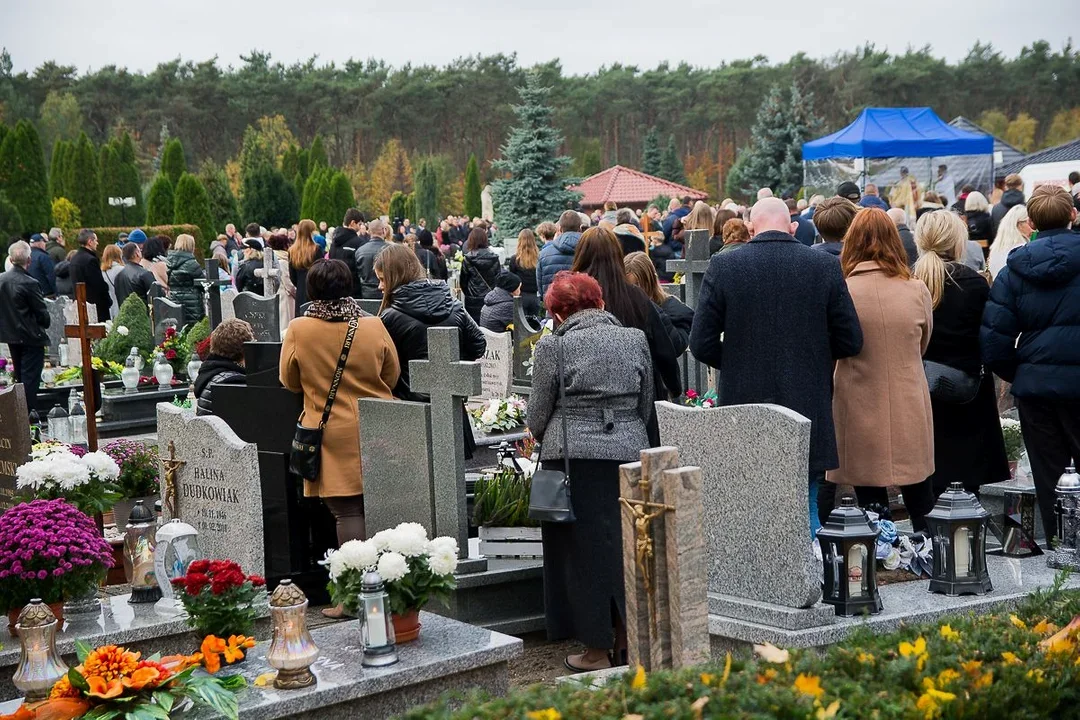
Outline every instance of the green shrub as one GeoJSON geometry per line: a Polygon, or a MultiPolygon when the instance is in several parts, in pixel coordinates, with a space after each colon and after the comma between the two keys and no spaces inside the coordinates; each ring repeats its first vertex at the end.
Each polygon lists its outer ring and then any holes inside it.
{"type": "Polygon", "coordinates": [[[214,237],[214,223],[211,213],[209,197],[203,185],[195,175],[185,172],[181,177],[174,194],[174,209],[173,222],[178,225],[186,224],[195,225],[202,229],[206,245],[199,244],[205,255],[209,250],[209,238],[214,237]]]}
{"type": "MultiPolygon", "coordinates": [[[[480,183],[478,164],[475,154],[470,154],[465,174],[464,201],[464,214],[470,218],[480,216],[482,212],[482,191],[480,183]]],[[[433,222],[432,218],[428,218],[429,223],[433,222]]]]}
{"type": "Polygon", "coordinates": [[[33,124],[21,119],[6,135],[0,146],[0,190],[4,191],[9,201],[18,209],[22,224],[18,232],[36,232],[46,228],[49,222],[49,191],[44,156],[38,134],[33,124]]]}
{"type": "Polygon", "coordinates": [[[1021,602],[1014,614],[956,616],[941,624],[925,624],[878,636],[864,630],[821,654],[813,650],[773,651],[751,659],[729,655],[723,661],[675,672],[631,672],[600,689],[583,689],[581,685],[534,686],[495,700],[474,692],[458,710],[445,702],[408,712],[407,720],[622,720],[626,718],[716,718],[861,718],[904,719],[1077,718],[1080,699],[1080,669],[1075,631],[1057,633],[1080,613],[1080,591],[1062,591],[1062,577],[1051,591],[1036,593],[1021,602]]]}
{"type": "Polygon", "coordinates": [[[77,240],[77,232],[82,226],[81,211],[77,206],[65,197],[58,197],[51,203],[51,211],[54,224],[62,229],[65,239],[71,237],[73,241],[77,240]]]}
{"type": "MultiPolygon", "coordinates": [[[[111,332],[94,346],[94,356],[123,365],[132,347],[137,347],[145,360],[149,360],[153,344],[153,336],[147,306],[137,294],[133,293],[126,298],[120,308],[118,316],[113,322],[111,332]],[[127,334],[122,334],[120,327],[127,329],[127,334]]],[[[104,242],[99,231],[99,241],[104,242]]],[[[143,374],[150,374],[147,370],[143,374]]]]}
{"type": "Polygon", "coordinates": [[[199,322],[191,326],[186,333],[184,339],[184,343],[189,359],[191,354],[195,350],[200,343],[210,336],[211,332],[209,324],[209,318],[204,316],[199,322]]]}
{"type": "MultiPolygon", "coordinates": [[[[158,235],[166,235],[173,239],[178,235],[184,233],[192,235],[196,241],[198,257],[198,248],[204,247],[209,242],[204,240],[204,234],[199,226],[191,225],[184,225],[166,224],[168,225],[140,226],[148,238],[158,235]]],[[[127,226],[123,227],[98,227],[92,228],[98,236],[99,241],[102,245],[116,242],[120,232],[129,232],[136,226],[127,226]]],[[[74,245],[74,240],[70,239],[65,232],[65,238],[69,245],[74,245]]]]}
{"type": "Polygon", "coordinates": [[[176,187],[179,182],[181,177],[187,170],[187,165],[182,144],[179,138],[171,138],[166,144],[163,153],[161,163],[161,174],[168,178],[173,187],[176,187]]]}
{"type": "Polygon", "coordinates": [[[82,221],[88,225],[102,224],[101,193],[98,157],[91,142],[85,133],[81,133],[65,164],[65,176],[63,184],[65,191],[65,196],[79,208],[82,221]]]}
{"type": "Polygon", "coordinates": [[[164,174],[160,174],[151,187],[147,200],[147,223],[153,225],[160,225],[167,224],[173,221],[174,213],[174,193],[173,184],[164,174]]]}

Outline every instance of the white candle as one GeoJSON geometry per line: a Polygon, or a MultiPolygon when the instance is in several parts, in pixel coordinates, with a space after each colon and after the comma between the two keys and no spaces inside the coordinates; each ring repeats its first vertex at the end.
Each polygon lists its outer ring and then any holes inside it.
{"type": "Polygon", "coordinates": [[[955,572],[957,577],[967,576],[970,571],[969,557],[970,549],[970,541],[969,532],[966,527],[960,527],[955,531],[954,536],[953,551],[955,567],[955,572]]]}
{"type": "Polygon", "coordinates": [[[863,562],[866,555],[865,547],[856,544],[850,551],[848,555],[847,573],[849,589],[849,598],[857,597],[863,595],[863,562]]]}
{"type": "Polygon", "coordinates": [[[366,619],[368,627],[368,645],[372,647],[380,647],[388,644],[384,615],[381,611],[379,603],[374,603],[367,607],[366,619]]]}

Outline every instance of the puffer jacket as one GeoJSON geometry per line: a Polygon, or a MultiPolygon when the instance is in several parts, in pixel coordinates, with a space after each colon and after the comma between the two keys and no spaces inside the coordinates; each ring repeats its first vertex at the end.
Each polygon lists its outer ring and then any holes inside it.
{"type": "Polygon", "coordinates": [[[184,325],[191,325],[196,323],[204,317],[203,291],[201,286],[195,284],[197,280],[205,277],[204,270],[199,265],[193,254],[187,251],[171,250],[165,260],[168,273],[169,291],[170,299],[182,305],[184,312],[184,325]]]}
{"type": "Polygon", "coordinates": [[[211,391],[214,386],[219,384],[232,385],[246,385],[246,371],[244,367],[231,360],[218,355],[210,354],[202,364],[198,375],[194,383],[193,390],[197,398],[197,415],[213,415],[213,409],[211,391]]]}
{"type": "Polygon", "coordinates": [[[499,333],[505,332],[509,324],[513,323],[514,298],[509,292],[500,287],[496,287],[485,295],[481,316],[480,326],[492,332],[499,333]]]}
{"type": "Polygon", "coordinates": [[[399,380],[393,394],[400,399],[427,402],[427,395],[412,392],[409,383],[409,361],[428,359],[427,331],[429,327],[455,327],[459,328],[460,360],[470,361],[480,359],[486,350],[486,341],[479,327],[465,311],[461,303],[453,299],[447,284],[425,280],[415,280],[393,290],[390,306],[379,315],[397,350],[401,372],[399,380]]]}
{"type": "Polygon", "coordinates": [[[485,297],[495,286],[495,281],[501,269],[501,262],[498,256],[488,248],[484,248],[465,253],[461,269],[460,284],[464,297],[465,310],[478,322],[485,297]]]}
{"type": "Polygon", "coordinates": [[[538,287],[538,296],[542,299],[557,273],[563,270],[571,269],[576,248],[582,234],[578,232],[565,232],[556,236],[554,240],[543,247],[540,252],[536,270],[538,287]]]}
{"type": "Polygon", "coordinates": [[[1080,400],[1080,233],[1065,229],[1040,231],[1036,240],[1013,250],[994,282],[983,316],[980,338],[983,360],[994,373],[1012,384],[1012,392],[1015,396],[1056,400],[1080,400]]]}

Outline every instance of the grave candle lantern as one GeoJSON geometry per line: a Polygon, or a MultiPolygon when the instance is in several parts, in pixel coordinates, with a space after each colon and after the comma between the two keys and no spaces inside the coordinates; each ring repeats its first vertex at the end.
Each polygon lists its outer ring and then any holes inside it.
{"type": "Polygon", "coordinates": [[[875,614],[882,611],[882,603],[877,588],[875,554],[877,531],[853,497],[845,496],[831,513],[817,536],[824,562],[824,594],[822,602],[833,605],[836,615],[849,616],[865,613],[875,614]]]}
{"type": "Polygon", "coordinates": [[[137,500],[128,518],[124,543],[124,565],[125,573],[132,590],[129,602],[135,604],[140,603],[155,602],[162,597],[155,574],[155,550],[157,526],[154,512],[145,506],[144,501],[137,500]]]}
{"type": "Polygon", "coordinates": [[[1080,570],[1080,553],[1078,553],[1078,531],[1080,531],[1080,477],[1075,467],[1070,465],[1059,479],[1055,491],[1056,495],[1055,512],[1057,528],[1057,535],[1052,552],[1048,554],[1048,566],[1061,569],[1080,570]]]}
{"type": "Polygon", "coordinates": [[[933,542],[933,565],[929,590],[953,596],[964,594],[983,594],[992,590],[992,584],[987,571],[985,556],[986,533],[989,514],[974,495],[964,490],[962,483],[952,483],[947,491],[940,496],[934,508],[926,517],[927,526],[933,542]]]}
{"type": "Polygon", "coordinates": [[[179,614],[183,612],[182,604],[176,597],[171,581],[175,578],[185,575],[190,563],[201,557],[198,541],[198,531],[191,525],[174,518],[158,529],[156,536],[157,544],[154,551],[154,566],[156,578],[162,595],[154,609],[164,614],[179,614]]]}
{"type": "Polygon", "coordinates": [[[303,591],[288,579],[283,579],[270,597],[270,608],[273,631],[271,645],[266,657],[267,663],[278,671],[274,683],[275,688],[286,690],[299,689],[316,684],[317,680],[309,668],[318,657],[319,651],[308,630],[306,619],[306,611],[309,603],[303,591]]]}
{"type": "Polygon", "coordinates": [[[395,645],[395,635],[391,617],[386,608],[386,595],[384,582],[376,571],[368,571],[363,578],[360,596],[360,609],[361,635],[364,648],[363,652],[362,665],[374,667],[390,665],[398,661],[395,645]]]}
{"type": "Polygon", "coordinates": [[[159,352],[156,357],[153,369],[155,378],[160,386],[168,387],[171,383],[173,376],[173,369],[171,365],[165,358],[163,354],[159,352]]]}
{"type": "Polygon", "coordinates": [[[193,350],[189,361],[186,367],[189,382],[194,384],[202,366],[202,362],[197,352],[193,350]]]}
{"type": "Polygon", "coordinates": [[[58,621],[48,606],[39,599],[33,599],[21,611],[15,627],[20,639],[20,659],[13,676],[12,681],[18,691],[23,693],[27,702],[35,702],[48,698],[53,685],[68,672],[68,668],[57,652],[55,641],[58,621]]]}

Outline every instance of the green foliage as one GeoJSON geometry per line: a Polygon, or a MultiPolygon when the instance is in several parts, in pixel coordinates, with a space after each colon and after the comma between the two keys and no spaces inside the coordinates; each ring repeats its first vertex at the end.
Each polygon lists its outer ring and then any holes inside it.
{"type": "Polygon", "coordinates": [[[816,137],[823,124],[814,111],[812,93],[804,93],[799,85],[793,82],[786,98],[779,85],[774,85],[758,111],[757,119],[752,129],[751,144],[739,159],[745,164],[739,170],[740,196],[747,196],[764,187],[771,188],[777,196],[789,192],[793,194],[803,185],[802,144],[816,137]]]}
{"type": "Polygon", "coordinates": [[[662,213],[666,212],[671,199],[668,195],[659,194],[647,204],[655,207],[662,213]]]}
{"type": "Polygon", "coordinates": [[[297,171],[305,181],[309,175],[311,169],[310,158],[310,154],[309,150],[303,148],[297,149],[297,171]]]}
{"type": "Polygon", "coordinates": [[[659,177],[662,170],[663,158],[659,143],[659,139],[657,131],[655,127],[651,127],[645,137],[643,145],[641,171],[647,174],[659,177]]]}
{"type": "Polygon", "coordinates": [[[308,161],[307,166],[309,174],[317,168],[324,167],[329,167],[329,163],[328,158],[321,135],[316,134],[308,152],[308,161]]]}
{"type": "Polygon", "coordinates": [[[290,145],[282,156],[281,167],[282,174],[287,178],[292,178],[296,176],[299,170],[298,151],[296,145],[290,145]]]}
{"type": "Polygon", "coordinates": [[[185,334],[183,341],[186,349],[186,353],[189,358],[200,343],[210,337],[211,331],[209,324],[209,317],[204,316],[200,321],[190,327],[185,334]]]}
{"type": "Polygon", "coordinates": [[[686,180],[684,168],[682,161],[679,156],[674,135],[669,135],[668,143],[661,159],[659,177],[680,184],[685,184],[686,180]]]}
{"type": "Polygon", "coordinates": [[[136,161],[135,145],[129,132],[124,131],[119,139],[118,148],[118,152],[121,162],[127,164],[135,165],[136,161]]]}
{"type": "Polygon", "coordinates": [[[83,120],[81,110],[75,95],[70,92],[59,92],[51,89],[46,96],[40,108],[38,125],[41,131],[43,142],[48,146],[55,147],[56,141],[61,140],[73,141],[77,138],[82,129],[83,120]]]}
{"type": "Polygon", "coordinates": [[[202,165],[198,176],[206,191],[209,200],[210,214],[213,224],[213,233],[206,236],[211,240],[219,233],[224,231],[225,225],[229,223],[239,224],[240,219],[236,200],[230,187],[225,170],[211,160],[205,160],[202,165]]]}
{"type": "Polygon", "coordinates": [[[406,217],[406,195],[400,191],[395,191],[390,198],[388,213],[389,218],[393,222],[406,217]]]}
{"type": "MultiPolygon", "coordinates": [[[[132,293],[123,302],[107,336],[96,343],[94,347],[94,355],[103,359],[123,365],[132,347],[137,347],[144,359],[148,359],[153,348],[153,338],[147,305],[137,293],[132,293]],[[125,336],[119,332],[120,327],[126,328],[128,332],[125,336]]],[[[99,241],[105,241],[99,233],[99,241]]]]}
{"type": "Polygon", "coordinates": [[[64,178],[65,174],[64,169],[70,143],[63,140],[57,140],[53,147],[51,158],[49,174],[50,188],[50,199],[55,199],[64,196],[64,178]]]}
{"type": "Polygon", "coordinates": [[[482,189],[480,183],[478,164],[476,154],[470,154],[465,174],[464,201],[464,214],[470,218],[479,217],[482,212],[482,189]]]}
{"type": "Polygon", "coordinates": [[[330,224],[334,224],[337,214],[332,195],[332,185],[335,173],[332,169],[323,167],[319,169],[319,179],[313,204],[313,219],[317,224],[324,221],[330,224]]]}
{"type": "Polygon", "coordinates": [[[78,230],[83,227],[81,213],[78,207],[66,198],[58,196],[51,204],[52,223],[61,228],[66,238],[75,238],[78,230]]]}
{"type": "Polygon", "coordinates": [[[415,224],[417,220],[416,205],[416,196],[414,191],[405,196],[404,209],[404,217],[409,218],[415,224]]]}
{"type": "Polygon", "coordinates": [[[313,219],[316,223],[320,220],[315,216],[318,210],[318,199],[320,182],[323,182],[324,174],[323,169],[319,168],[315,168],[304,183],[303,192],[301,196],[300,213],[300,218],[313,219]]]}
{"type": "MultiPolygon", "coordinates": [[[[202,229],[205,238],[215,237],[215,224],[212,216],[209,197],[203,185],[195,175],[185,172],[181,176],[174,194],[174,205],[173,222],[178,225],[185,224],[196,225],[202,229]]],[[[205,253],[209,247],[203,247],[205,253]]]]}
{"type": "Polygon", "coordinates": [[[517,475],[513,469],[503,466],[498,472],[491,475],[484,475],[476,481],[473,524],[477,526],[490,527],[539,527],[539,522],[529,518],[529,506],[531,483],[527,477],[517,475]]]}
{"type": "Polygon", "coordinates": [[[175,206],[173,185],[167,176],[160,174],[151,187],[147,201],[147,211],[146,222],[150,225],[162,225],[171,223],[173,219],[175,206]]]}
{"type": "Polygon", "coordinates": [[[81,133],[66,164],[64,187],[67,196],[80,210],[82,221],[88,225],[102,224],[101,194],[97,156],[86,133],[81,133]]]}
{"type": "Polygon", "coordinates": [[[162,155],[161,166],[161,173],[168,178],[174,187],[176,187],[182,174],[187,171],[187,164],[182,144],[179,138],[170,138],[165,147],[162,155]]]}
{"type": "Polygon", "coordinates": [[[327,222],[333,225],[340,223],[346,211],[355,204],[355,198],[352,186],[347,176],[342,172],[335,172],[330,185],[330,202],[328,213],[327,222]]]}
{"type": "Polygon", "coordinates": [[[119,189],[122,197],[134,197],[136,203],[134,207],[126,208],[123,215],[131,225],[142,225],[146,215],[146,207],[142,193],[142,188],[135,151],[135,147],[130,135],[125,131],[115,145],[120,162],[120,178],[119,189]]]}
{"type": "Polygon", "coordinates": [[[265,226],[287,226],[296,220],[299,208],[299,198],[293,185],[271,163],[263,162],[242,176],[241,197],[241,216],[245,222],[258,222],[265,226]]]}
{"type": "Polygon", "coordinates": [[[0,146],[0,191],[4,192],[11,203],[18,209],[22,224],[19,232],[32,232],[46,229],[50,220],[49,192],[43,151],[36,129],[29,121],[21,120],[6,135],[0,146]]]}
{"type": "Polygon", "coordinates": [[[100,148],[99,157],[102,217],[103,222],[112,225],[121,225],[126,218],[126,209],[118,206],[110,206],[109,197],[122,197],[123,183],[121,172],[122,167],[119,156],[112,144],[105,144],[100,148]]]}
{"type": "Polygon", "coordinates": [[[23,221],[17,207],[9,200],[4,192],[0,189],[0,246],[5,249],[5,257],[9,238],[21,233],[23,225],[23,221]]]}
{"type": "Polygon", "coordinates": [[[1076,640],[1068,635],[1051,641],[1055,628],[1065,626],[1080,612],[1080,591],[1062,590],[1060,584],[1048,592],[1038,592],[1021,601],[1013,614],[957,615],[879,635],[860,629],[845,641],[821,651],[817,649],[730,654],[702,666],[646,674],[643,669],[613,678],[600,688],[575,684],[535,685],[496,699],[478,692],[452,702],[441,701],[405,714],[405,720],[516,720],[520,718],[592,720],[621,720],[628,717],[718,720],[729,718],[775,718],[785,720],[812,718],[888,718],[897,720],[1074,717],[1080,694],[1080,671],[1076,640]]]}
{"type": "Polygon", "coordinates": [[[429,224],[434,224],[439,215],[438,198],[438,181],[434,167],[429,160],[424,160],[420,165],[414,176],[414,193],[416,200],[416,207],[417,223],[420,218],[425,218],[429,224]]]}
{"type": "MultiPolygon", "coordinates": [[[[171,238],[175,238],[178,234],[188,234],[193,236],[198,247],[206,247],[209,241],[205,239],[202,229],[195,225],[179,225],[169,224],[154,226],[144,224],[141,227],[149,238],[158,235],[166,235],[171,238]]],[[[112,226],[91,227],[98,237],[100,245],[116,244],[120,232],[127,232],[131,231],[131,226],[118,227],[112,226]]]]}
{"type": "Polygon", "coordinates": [[[558,154],[564,138],[551,124],[553,109],[550,99],[551,88],[542,85],[539,71],[531,70],[526,73],[524,85],[518,88],[521,104],[513,107],[518,120],[502,149],[502,158],[493,163],[493,168],[508,175],[496,181],[492,188],[497,223],[504,236],[516,235],[522,228],[533,227],[541,221],[555,218],[564,210],[580,198],[580,194],[566,190],[578,179],[563,176],[572,159],[558,154]]]}

